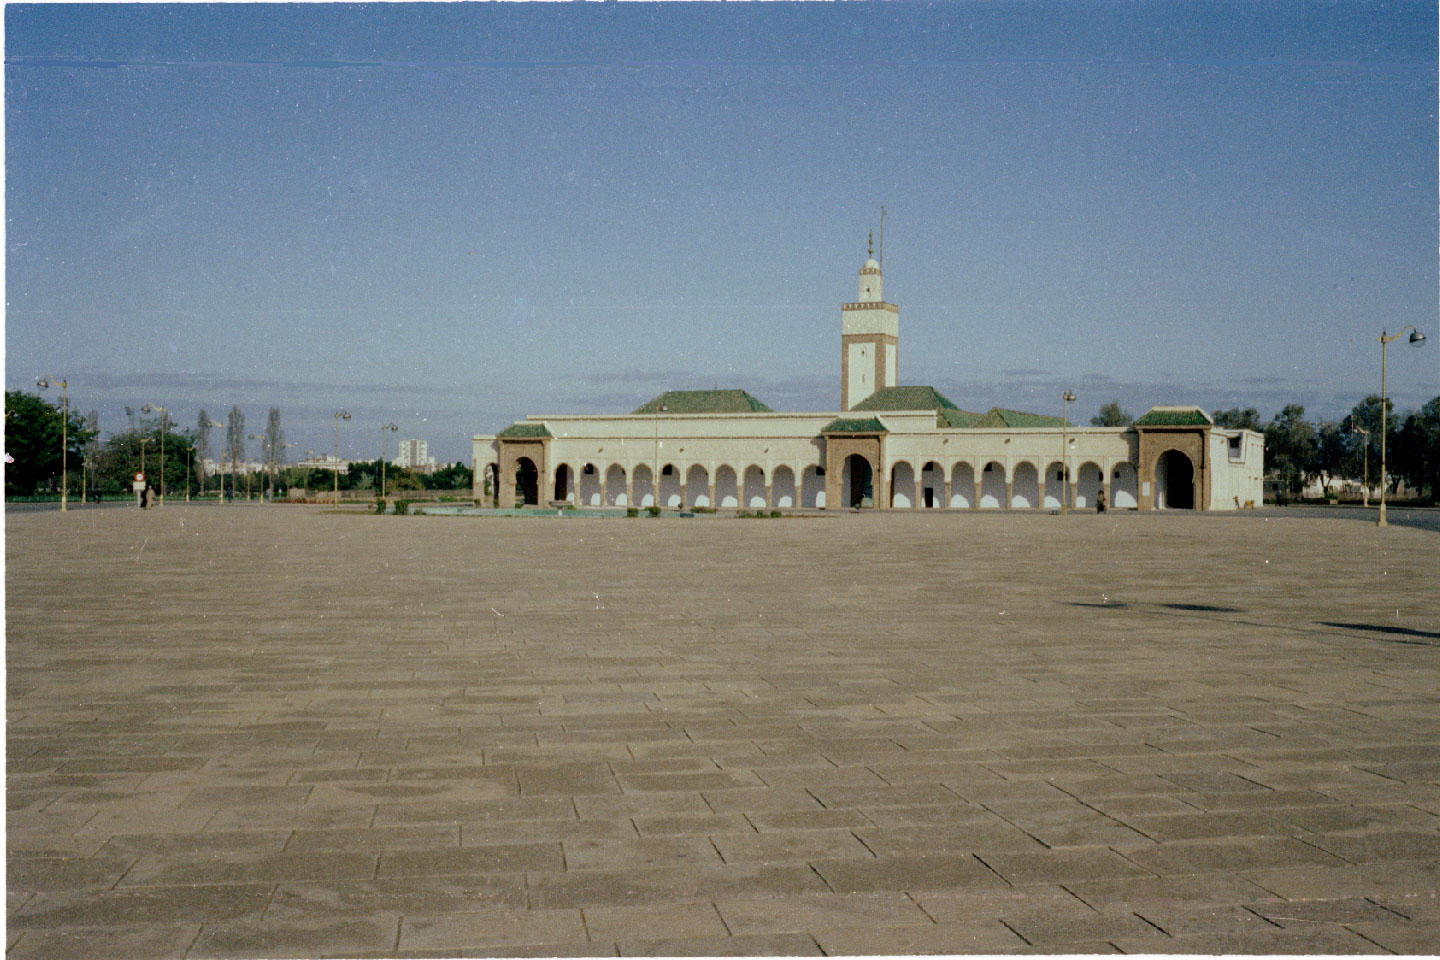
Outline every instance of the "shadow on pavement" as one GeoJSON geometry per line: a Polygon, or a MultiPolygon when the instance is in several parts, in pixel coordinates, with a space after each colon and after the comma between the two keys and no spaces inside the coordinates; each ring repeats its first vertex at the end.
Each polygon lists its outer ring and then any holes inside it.
{"type": "Polygon", "coordinates": [[[1430,639],[1440,640],[1440,632],[1426,631],[1411,628],[1371,624],[1322,621],[1322,625],[1341,628],[1350,630],[1365,631],[1430,639]]]}

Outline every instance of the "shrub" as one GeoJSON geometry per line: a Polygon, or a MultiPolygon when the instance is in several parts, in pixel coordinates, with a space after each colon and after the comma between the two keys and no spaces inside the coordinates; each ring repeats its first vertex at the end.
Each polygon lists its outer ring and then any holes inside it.
{"type": "Polygon", "coordinates": [[[395,509],[394,511],[396,515],[408,515],[410,505],[412,501],[408,499],[397,499],[395,502],[395,509]]]}
{"type": "Polygon", "coordinates": [[[777,510],[772,510],[769,515],[772,518],[780,518],[782,515],[781,511],[777,510]]]}
{"type": "Polygon", "coordinates": [[[378,516],[386,512],[387,501],[385,499],[377,497],[375,505],[375,512],[378,516]]]}
{"type": "Polygon", "coordinates": [[[652,505],[646,508],[647,515],[652,518],[659,517],[661,513],[661,507],[652,505]]]}
{"type": "Polygon", "coordinates": [[[626,516],[631,518],[639,516],[639,512],[637,508],[627,508],[626,512],[626,516]]]}

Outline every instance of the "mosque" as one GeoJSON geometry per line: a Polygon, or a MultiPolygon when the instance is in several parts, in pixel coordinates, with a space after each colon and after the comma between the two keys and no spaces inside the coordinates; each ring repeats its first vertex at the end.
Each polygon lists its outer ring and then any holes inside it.
{"type": "Polygon", "coordinates": [[[827,412],[777,412],[741,388],[666,392],[625,415],[531,415],[494,435],[474,435],[475,500],[484,502],[487,476],[493,504],[502,508],[533,506],[708,508],[750,510],[833,509],[1059,510],[1060,506],[1094,510],[1101,491],[1111,509],[1224,510],[1262,503],[1263,436],[1253,431],[1222,429],[1198,406],[1156,406],[1127,427],[1075,426],[1058,417],[994,408],[982,414],[960,409],[932,386],[899,384],[899,309],[883,300],[881,263],[871,255],[860,268],[858,299],[841,305],[840,410],[827,412]]]}

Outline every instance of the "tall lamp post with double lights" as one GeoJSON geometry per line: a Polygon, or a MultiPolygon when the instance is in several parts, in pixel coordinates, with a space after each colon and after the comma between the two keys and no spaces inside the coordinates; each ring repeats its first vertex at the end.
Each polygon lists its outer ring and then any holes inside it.
{"type": "Polygon", "coordinates": [[[1386,490],[1388,483],[1386,452],[1387,416],[1386,353],[1388,343],[1401,339],[1409,331],[1408,343],[1417,347],[1423,345],[1427,338],[1414,325],[1407,325],[1396,334],[1389,336],[1383,331],[1379,338],[1382,349],[1381,438],[1381,485],[1379,511],[1377,526],[1387,526],[1386,509],[1386,490]]]}
{"type": "Polygon", "coordinates": [[[382,443],[380,463],[382,476],[381,475],[380,499],[383,501],[385,497],[386,473],[386,432],[398,432],[398,426],[392,422],[380,427],[382,443]]]}
{"type": "Polygon", "coordinates": [[[1353,435],[1363,435],[1363,464],[1362,505],[1368,509],[1368,439],[1370,434],[1369,430],[1352,424],[1350,432],[1353,435]]]}
{"type": "Polygon", "coordinates": [[[39,377],[36,382],[39,389],[48,389],[52,381],[59,384],[62,390],[62,463],[61,512],[68,511],[68,380],[51,377],[39,377]]]}
{"type": "Polygon", "coordinates": [[[160,439],[161,458],[160,465],[159,502],[163,506],[165,498],[165,462],[164,447],[165,435],[168,425],[168,410],[162,406],[154,404],[146,404],[141,408],[144,413],[160,412],[162,416],[162,421],[160,439]]]}
{"type": "Polygon", "coordinates": [[[335,451],[334,474],[334,501],[337,508],[339,504],[339,491],[338,487],[339,465],[340,461],[339,454],[338,428],[341,420],[351,420],[351,414],[342,408],[334,414],[335,426],[335,451]]]}
{"type": "Polygon", "coordinates": [[[1076,401],[1077,397],[1068,389],[1062,396],[1062,447],[1061,470],[1061,498],[1060,510],[1062,514],[1068,512],[1067,502],[1069,491],[1068,444],[1068,404],[1076,401]]]}

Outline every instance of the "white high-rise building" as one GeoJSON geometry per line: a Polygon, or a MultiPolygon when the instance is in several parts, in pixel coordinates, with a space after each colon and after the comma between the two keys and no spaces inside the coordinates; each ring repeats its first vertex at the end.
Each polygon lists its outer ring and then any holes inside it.
{"type": "Polygon", "coordinates": [[[401,440],[394,463],[398,466],[424,473],[432,473],[436,466],[436,461],[428,455],[428,442],[418,439],[401,440]]]}

